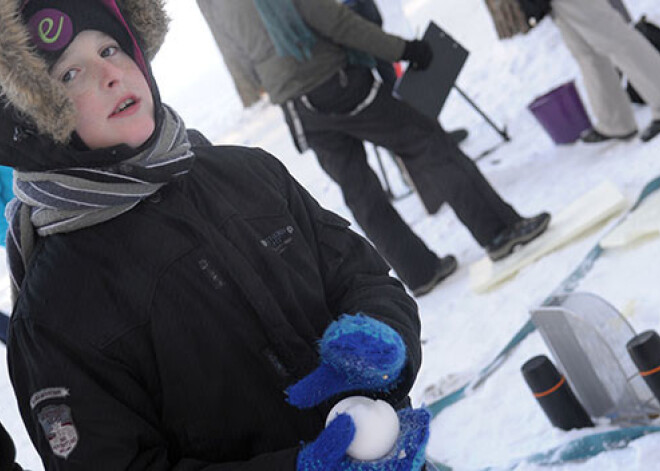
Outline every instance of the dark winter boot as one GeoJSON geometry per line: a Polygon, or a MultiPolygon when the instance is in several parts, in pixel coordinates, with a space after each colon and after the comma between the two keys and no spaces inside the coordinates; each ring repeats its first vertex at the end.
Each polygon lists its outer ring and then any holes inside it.
{"type": "Polygon", "coordinates": [[[530,218],[525,218],[516,223],[512,226],[504,230],[494,238],[492,242],[486,247],[487,253],[491,260],[496,261],[501,259],[512,253],[515,247],[519,245],[523,245],[531,241],[544,232],[547,228],[551,218],[550,213],[544,212],[530,218]]]}
{"type": "Polygon", "coordinates": [[[411,287],[411,291],[415,297],[420,297],[430,292],[435,286],[456,271],[457,267],[457,259],[452,255],[448,255],[438,259],[438,262],[436,270],[434,274],[430,280],[417,287],[411,287]]]}
{"type": "Polygon", "coordinates": [[[655,137],[660,133],[660,119],[654,119],[647,128],[645,128],[640,137],[641,141],[645,142],[649,141],[655,137]]]}
{"type": "Polygon", "coordinates": [[[464,141],[468,136],[468,131],[464,128],[458,128],[458,129],[451,131],[447,131],[447,134],[450,139],[453,143],[457,145],[464,141]]]}
{"type": "Polygon", "coordinates": [[[621,135],[607,135],[600,132],[594,128],[592,128],[583,132],[580,136],[580,140],[585,143],[598,143],[615,139],[620,140],[626,141],[631,139],[637,134],[637,130],[632,131],[628,133],[621,135]]]}

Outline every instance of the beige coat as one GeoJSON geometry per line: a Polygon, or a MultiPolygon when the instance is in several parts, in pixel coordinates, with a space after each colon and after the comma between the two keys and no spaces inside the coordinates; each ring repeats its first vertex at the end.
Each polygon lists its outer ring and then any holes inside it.
{"type": "Polygon", "coordinates": [[[332,0],[292,0],[302,19],[318,37],[312,52],[312,58],[301,63],[292,57],[282,57],[278,55],[258,12],[252,1],[246,0],[197,0],[202,11],[214,10],[213,20],[210,26],[217,41],[223,44],[223,54],[245,59],[237,62],[244,64],[244,74],[248,76],[255,75],[261,86],[269,95],[273,103],[280,104],[291,98],[307,93],[325,81],[346,64],[346,48],[354,48],[368,53],[378,58],[394,62],[400,59],[405,46],[403,39],[383,32],[379,27],[363,19],[348,8],[332,0]]]}

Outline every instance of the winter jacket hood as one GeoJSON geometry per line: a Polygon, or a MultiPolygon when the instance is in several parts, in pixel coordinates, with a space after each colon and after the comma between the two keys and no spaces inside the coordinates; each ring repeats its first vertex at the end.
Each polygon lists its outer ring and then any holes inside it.
{"type": "MultiPolygon", "coordinates": [[[[63,144],[67,143],[75,128],[75,110],[71,101],[67,98],[62,84],[50,78],[46,61],[38,55],[31,42],[28,30],[21,18],[20,9],[25,0],[0,0],[0,95],[2,99],[0,115],[2,145],[6,142],[5,130],[6,122],[21,123],[29,127],[35,127],[39,134],[49,137],[56,143],[63,144]]],[[[164,40],[169,20],[165,12],[163,0],[116,0],[117,7],[140,46],[146,61],[150,61],[156,54],[164,40]]],[[[9,138],[15,140],[21,137],[17,131],[9,138]]]]}

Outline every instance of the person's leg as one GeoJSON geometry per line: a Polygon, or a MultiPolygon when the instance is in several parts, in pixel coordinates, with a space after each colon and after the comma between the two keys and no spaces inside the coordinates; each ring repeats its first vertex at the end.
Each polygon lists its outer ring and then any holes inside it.
{"type": "Polygon", "coordinates": [[[438,258],[410,228],[392,206],[377,177],[368,164],[362,141],[340,133],[319,131],[308,134],[308,141],[315,153],[322,168],[341,187],[346,205],[351,211],[355,219],[382,256],[386,259],[404,283],[413,290],[431,279],[437,267],[438,258]]]}
{"type": "MultiPolygon", "coordinates": [[[[423,163],[423,169],[419,173],[436,183],[427,189],[437,193],[437,198],[448,203],[479,244],[485,247],[504,229],[518,222],[521,218],[511,206],[504,202],[486,180],[472,160],[465,156],[455,143],[451,142],[438,123],[426,117],[406,104],[394,98],[382,88],[373,103],[355,116],[339,116],[334,118],[334,125],[358,139],[368,141],[392,151],[404,159],[412,159],[423,163]]],[[[354,77],[360,72],[350,71],[349,75],[352,81],[364,80],[364,77],[354,77]]]]}
{"type": "Polygon", "coordinates": [[[562,12],[562,16],[571,15],[572,24],[592,47],[600,53],[609,56],[613,63],[627,76],[651,109],[654,120],[660,119],[660,66],[660,53],[631,25],[626,23],[618,12],[612,8],[607,0],[555,0],[552,7],[562,12]]]}
{"type": "MultiPolygon", "coordinates": [[[[581,70],[591,109],[595,118],[594,129],[607,136],[626,136],[637,129],[630,102],[622,86],[620,77],[609,57],[593,47],[591,42],[587,37],[583,23],[586,18],[583,0],[553,0],[553,19],[561,34],[565,44],[576,60],[581,70]]],[[[621,17],[608,3],[607,8],[617,17],[618,21],[623,22],[621,17]]]]}
{"type": "Polygon", "coordinates": [[[371,86],[370,82],[355,82],[342,70],[309,94],[287,103],[284,107],[286,121],[299,146],[303,132],[306,145],[314,151],[322,168],[341,187],[346,205],[351,211],[355,219],[379,252],[388,262],[407,286],[417,294],[423,294],[455,270],[455,259],[447,257],[439,259],[410,228],[392,206],[376,175],[369,166],[362,141],[345,133],[341,125],[342,117],[346,115],[368,96],[371,86]],[[317,107],[313,111],[310,106],[317,107]]]}
{"type": "MultiPolygon", "coordinates": [[[[355,198],[359,198],[369,180],[377,182],[380,198],[395,213],[374,174],[367,165],[361,141],[368,140],[392,151],[403,158],[423,163],[417,166],[425,182],[432,181],[426,190],[436,193],[433,197],[449,204],[479,244],[491,252],[496,249],[498,258],[508,255],[501,250],[503,244],[511,249],[516,245],[526,243],[539,235],[547,225],[549,214],[539,220],[524,219],[496,193],[472,161],[459,150],[435,120],[426,117],[408,105],[392,97],[385,87],[380,88],[373,99],[373,77],[368,69],[354,67],[342,71],[310,93],[295,100],[298,117],[309,145],[322,155],[324,147],[343,146],[343,140],[352,136],[359,147],[353,147],[353,155],[359,157],[360,164],[369,170],[368,174],[349,167],[356,159],[347,158],[348,148],[335,148],[331,155],[348,162],[343,164],[348,170],[341,172],[346,178],[358,175],[357,182],[350,186],[356,191],[355,198]],[[315,141],[315,132],[322,135],[321,142],[315,141]]],[[[445,256],[440,267],[436,266],[435,278],[439,281],[454,270],[455,260],[450,264],[445,256]]],[[[341,184],[349,207],[351,199],[347,195],[349,185],[341,184]]],[[[338,182],[341,175],[332,169],[325,168],[338,182]]],[[[291,129],[295,129],[295,119],[289,115],[288,121],[291,129]]],[[[386,224],[378,232],[391,230],[386,224]]],[[[363,224],[356,214],[357,223],[363,224]]],[[[329,158],[321,156],[328,163],[329,158]]],[[[356,212],[354,203],[352,209],[356,212]]]]}

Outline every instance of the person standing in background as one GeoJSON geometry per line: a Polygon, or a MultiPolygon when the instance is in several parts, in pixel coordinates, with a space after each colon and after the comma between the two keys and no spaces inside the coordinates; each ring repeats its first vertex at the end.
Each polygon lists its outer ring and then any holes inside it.
{"type": "Polygon", "coordinates": [[[650,108],[653,120],[640,134],[641,141],[646,142],[657,136],[660,132],[660,54],[624,17],[608,0],[553,0],[551,4],[553,19],[559,30],[566,45],[576,59],[581,70],[596,125],[581,136],[582,142],[595,143],[613,139],[627,140],[637,134],[638,130],[629,97],[623,88],[618,70],[624,73],[650,108]]]}
{"type": "Polygon", "coordinates": [[[580,136],[584,143],[595,143],[611,140],[630,140],[639,132],[629,97],[621,83],[621,72],[625,75],[641,97],[650,107],[652,120],[639,136],[644,143],[657,136],[660,132],[660,55],[653,45],[631,24],[629,13],[621,0],[484,0],[493,19],[498,36],[503,39],[529,31],[530,27],[549,14],[558,28],[565,44],[580,67],[595,125],[580,136]]]}
{"type": "Polygon", "coordinates": [[[212,4],[222,22],[223,41],[230,41],[249,61],[272,102],[281,106],[298,150],[313,149],[323,170],[341,187],[345,201],[361,228],[415,296],[424,295],[457,269],[457,260],[451,255],[440,257],[429,249],[396,212],[367,161],[363,141],[368,141],[392,151],[403,159],[423,158],[428,164],[426,174],[437,180],[433,196],[449,205],[492,259],[498,260],[510,254],[516,245],[531,241],[546,229],[551,216],[545,212],[530,218],[523,218],[497,194],[471,160],[465,156],[434,119],[430,119],[408,105],[392,97],[391,90],[373,76],[374,57],[390,62],[405,60],[415,69],[426,69],[433,57],[431,47],[424,41],[403,39],[386,33],[335,0],[197,0],[212,4]]]}

